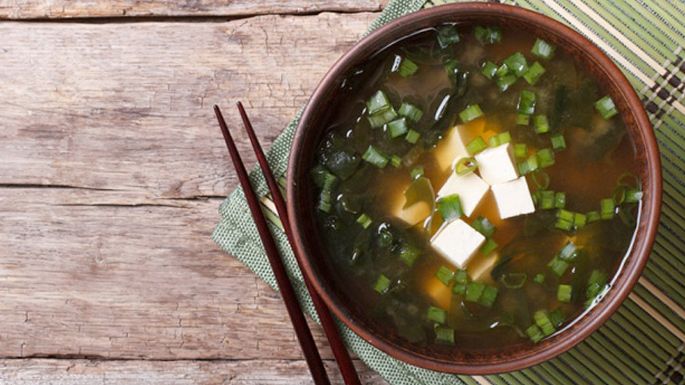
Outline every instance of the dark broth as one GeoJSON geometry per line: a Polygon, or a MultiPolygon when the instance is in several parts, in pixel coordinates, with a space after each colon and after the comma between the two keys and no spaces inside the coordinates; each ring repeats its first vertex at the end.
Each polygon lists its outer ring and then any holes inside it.
{"type": "Polygon", "coordinates": [[[455,27],[446,26],[421,32],[390,46],[350,74],[343,84],[343,93],[318,152],[318,165],[313,172],[323,204],[318,202],[317,216],[321,234],[328,249],[336,283],[378,324],[417,346],[474,351],[533,343],[566,327],[603,296],[632,242],[639,205],[638,182],[629,173],[636,168],[634,148],[619,115],[605,119],[594,104],[605,95],[593,79],[559,48],[547,61],[530,53],[537,38],[521,32],[502,30],[501,41],[489,45],[478,40],[473,29],[459,29],[460,41],[442,48],[436,36],[455,27]],[[463,273],[432,249],[430,239],[443,221],[437,213],[428,227],[422,222],[412,227],[392,214],[405,203],[405,190],[416,181],[419,166],[436,193],[454,170],[439,160],[454,126],[466,144],[479,136],[486,142],[503,131],[510,133],[512,145],[527,144],[526,158],[542,149],[551,148],[551,136],[563,136],[566,147],[554,152],[554,164],[525,175],[532,194],[537,200],[535,213],[500,220],[492,192],[488,192],[470,217],[461,218],[470,224],[484,216],[497,228],[490,237],[498,246],[486,254],[479,251],[467,263],[468,282],[463,283],[463,273]],[[391,139],[388,126],[372,128],[368,121],[367,101],[381,89],[396,111],[404,101],[411,103],[424,112],[419,122],[409,122],[409,128],[421,135],[416,143],[410,143],[404,135],[391,139]],[[498,65],[517,51],[524,55],[529,66],[538,61],[546,70],[533,86],[521,77],[504,92],[499,89],[496,74],[491,80],[481,72],[486,60],[498,65]],[[535,133],[534,124],[517,125],[517,104],[522,90],[534,91],[536,98],[535,115],[547,116],[550,130],[542,134],[535,133]],[[574,214],[572,228],[563,230],[556,226],[561,208],[541,208],[542,190],[565,193],[564,210],[574,214]],[[405,77],[392,71],[396,55],[419,66],[415,73],[405,77]],[[562,250],[570,241],[576,249],[558,276],[548,264],[559,261],[562,250]],[[459,112],[477,103],[485,115],[463,124],[459,112]],[[362,159],[371,144],[387,161],[382,168],[362,159]],[[617,208],[598,220],[594,211],[601,212],[600,201],[613,197],[617,208]],[[490,288],[490,298],[466,299],[465,287],[475,293],[479,284],[490,288]],[[560,284],[570,286],[571,300],[559,301],[560,284]],[[544,178],[549,176],[549,186],[536,187],[544,178]]]}

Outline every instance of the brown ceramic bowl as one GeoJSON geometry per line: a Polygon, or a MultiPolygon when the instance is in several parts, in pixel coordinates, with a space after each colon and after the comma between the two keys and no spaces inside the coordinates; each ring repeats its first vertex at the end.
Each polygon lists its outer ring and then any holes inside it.
{"type": "Polygon", "coordinates": [[[376,347],[396,358],[414,365],[438,371],[466,374],[489,374],[517,370],[545,361],[566,351],[587,337],[612,315],[631,291],[648,259],[658,225],[662,188],[659,154],[652,128],[640,100],[627,80],[615,64],[594,45],[578,33],[553,19],[521,8],[490,3],[461,3],[432,8],[403,17],[372,33],[357,44],[334,65],[317,88],[307,105],[297,130],[289,164],[288,185],[288,206],[296,247],[304,257],[303,271],[334,314],[356,333],[376,347]],[[450,353],[412,347],[371,321],[333,281],[325,250],[320,240],[314,217],[314,194],[309,172],[313,165],[315,150],[321,138],[342,80],[348,71],[388,44],[415,31],[448,22],[469,25],[500,25],[527,31],[555,44],[560,49],[565,50],[593,74],[603,91],[611,96],[617,106],[637,149],[644,195],[634,244],[617,275],[614,286],[600,303],[566,329],[536,345],[475,353],[456,350],[450,353]]]}

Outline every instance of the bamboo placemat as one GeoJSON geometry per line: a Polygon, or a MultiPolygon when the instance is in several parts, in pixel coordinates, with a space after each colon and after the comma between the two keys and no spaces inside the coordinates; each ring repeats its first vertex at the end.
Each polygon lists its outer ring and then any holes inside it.
{"type": "MultiPolygon", "coordinates": [[[[454,376],[421,369],[395,360],[374,348],[341,324],[341,329],[348,346],[372,368],[376,370],[393,385],[428,384],[530,385],[537,384],[571,385],[588,384],[598,385],[659,384],[685,385],[685,227],[685,85],[685,1],[656,1],[507,0],[503,3],[520,6],[545,14],[574,28],[597,45],[618,64],[642,98],[654,126],[662,155],[664,188],[661,223],[651,258],[640,281],[622,307],[607,323],[580,345],[555,359],[522,371],[484,377],[454,376]]],[[[274,288],[275,284],[241,190],[237,188],[220,207],[221,219],[212,237],[225,250],[243,262],[274,288]]],[[[271,201],[261,174],[253,171],[252,178],[262,199],[265,211],[274,225],[273,229],[302,302],[312,317],[316,317],[271,201]]],[[[392,0],[370,30],[404,14],[453,1],[441,0],[392,0]]],[[[268,157],[276,175],[284,175],[294,130],[297,122],[297,117],[275,141],[268,157]]]]}

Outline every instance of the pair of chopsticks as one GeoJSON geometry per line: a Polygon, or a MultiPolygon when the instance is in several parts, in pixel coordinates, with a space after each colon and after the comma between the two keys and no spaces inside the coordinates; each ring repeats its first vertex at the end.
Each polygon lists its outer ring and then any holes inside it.
{"type": "MultiPolygon", "coordinates": [[[[318,385],[330,385],[329,379],[302,310],[297,299],[296,295],[278,251],[276,244],[268,228],[266,220],[260,208],[259,200],[250,183],[248,175],[219,107],[215,105],[214,110],[236,171],[269,261],[299,342],[314,381],[318,385]]],[[[335,321],[330,312],[305,276],[304,281],[324,330],[343,378],[346,385],[361,385],[359,378],[337,328],[335,321]]],[[[237,106],[259,164],[268,185],[271,195],[289,242],[293,245],[292,233],[289,225],[287,209],[279,188],[256,136],[242,103],[238,102],[237,106]]],[[[301,267],[301,257],[297,251],[293,249],[299,267],[301,267]]]]}

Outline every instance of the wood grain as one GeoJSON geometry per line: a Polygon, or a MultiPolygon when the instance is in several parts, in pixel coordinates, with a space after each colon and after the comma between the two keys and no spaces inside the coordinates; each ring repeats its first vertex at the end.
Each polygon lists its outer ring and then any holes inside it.
{"type": "MultiPolygon", "coordinates": [[[[240,385],[249,384],[272,385],[308,385],[313,383],[308,376],[306,365],[300,361],[270,360],[238,361],[211,361],[207,362],[189,361],[125,361],[53,360],[32,359],[28,360],[0,360],[0,383],[16,385],[148,385],[240,385]]],[[[359,373],[363,383],[369,385],[381,385],[385,383],[378,375],[359,364],[359,373]]],[[[325,363],[329,371],[333,384],[342,384],[341,378],[333,368],[334,364],[329,361],[325,363]]]]}
{"type": "Polygon", "coordinates": [[[381,0],[222,0],[153,0],[149,1],[127,0],[97,0],[89,1],[55,0],[48,1],[44,0],[0,0],[0,19],[44,19],[89,18],[172,17],[218,16],[223,17],[239,17],[268,14],[310,14],[327,11],[342,12],[361,12],[378,11],[385,1],[381,0]]]}

